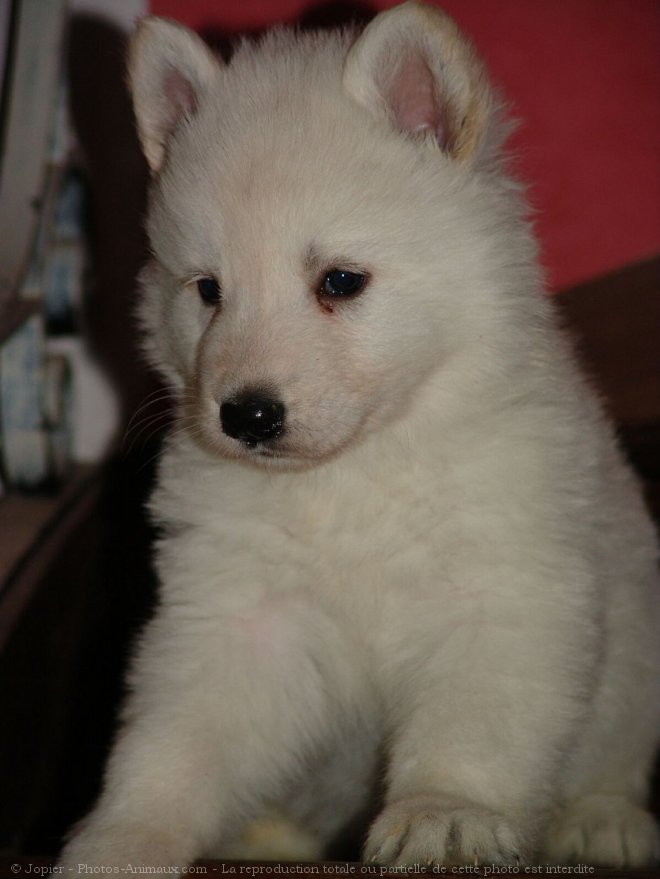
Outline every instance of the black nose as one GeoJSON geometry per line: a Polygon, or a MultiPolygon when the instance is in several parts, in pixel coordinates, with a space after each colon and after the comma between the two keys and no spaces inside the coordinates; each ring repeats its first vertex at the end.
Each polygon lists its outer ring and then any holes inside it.
{"type": "Polygon", "coordinates": [[[276,438],[281,435],[284,429],[285,413],[285,406],[276,399],[265,395],[249,393],[245,393],[237,396],[223,403],[220,408],[220,415],[222,430],[228,436],[239,440],[248,446],[253,446],[260,442],[276,438]]]}

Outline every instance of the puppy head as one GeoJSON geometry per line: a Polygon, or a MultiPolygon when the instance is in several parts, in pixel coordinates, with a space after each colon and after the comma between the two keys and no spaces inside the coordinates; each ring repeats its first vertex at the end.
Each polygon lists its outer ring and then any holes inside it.
{"type": "Polygon", "coordinates": [[[484,283],[483,255],[490,246],[486,183],[499,137],[493,98],[482,67],[452,21],[437,9],[410,3],[377,16],[357,39],[351,34],[298,35],[285,31],[272,32],[257,45],[242,43],[228,65],[223,65],[193,33],[169,21],[148,17],[138,28],[131,45],[129,71],[140,139],[153,176],[148,223],[153,259],[144,271],[141,313],[151,360],[179,389],[185,423],[200,443],[219,454],[270,466],[306,466],[331,456],[406,412],[418,388],[473,332],[464,298],[484,283]]]}

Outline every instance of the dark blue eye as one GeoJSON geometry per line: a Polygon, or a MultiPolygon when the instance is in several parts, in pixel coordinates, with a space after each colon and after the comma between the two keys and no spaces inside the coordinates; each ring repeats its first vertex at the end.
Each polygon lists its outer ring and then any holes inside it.
{"type": "Polygon", "coordinates": [[[338,269],[333,269],[324,276],[320,293],[325,296],[336,297],[352,297],[359,293],[365,285],[367,279],[366,275],[338,269]]]}
{"type": "Polygon", "coordinates": [[[219,284],[216,278],[210,276],[201,278],[196,281],[198,291],[202,299],[209,304],[216,305],[220,303],[222,299],[222,292],[219,284]]]}

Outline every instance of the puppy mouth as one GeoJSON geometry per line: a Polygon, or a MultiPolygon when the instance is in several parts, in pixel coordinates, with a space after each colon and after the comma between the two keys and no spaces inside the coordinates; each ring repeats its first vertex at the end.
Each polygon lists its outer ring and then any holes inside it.
{"type": "Polygon", "coordinates": [[[252,449],[246,448],[240,456],[245,463],[259,469],[270,470],[300,470],[312,467],[319,463],[320,459],[316,457],[298,453],[293,450],[267,447],[260,445],[252,449]]]}
{"type": "Polygon", "coordinates": [[[238,440],[224,436],[224,440],[228,439],[237,458],[259,465],[272,462],[281,465],[312,464],[311,456],[287,441],[290,437],[285,435],[289,431],[283,431],[272,438],[259,440],[245,438],[238,440]]]}
{"type": "Polygon", "coordinates": [[[316,456],[305,452],[305,450],[297,448],[278,439],[250,445],[242,444],[248,458],[257,463],[261,461],[266,462],[275,462],[280,464],[309,465],[315,462],[316,456]]]}
{"type": "Polygon", "coordinates": [[[329,456],[316,446],[309,448],[298,445],[291,441],[287,442],[282,437],[268,441],[250,444],[240,443],[239,458],[258,467],[282,469],[307,469],[318,465],[329,456]]]}
{"type": "Polygon", "coordinates": [[[275,460],[292,457],[280,448],[258,443],[241,443],[242,449],[247,457],[252,460],[257,459],[275,460]]]}
{"type": "Polygon", "coordinates": [[[282,452],[276,448],[269,448],[261,446],[256,448],[255,454],[259,457],[270,458],[274,458],[287,457],[282,452]]]}

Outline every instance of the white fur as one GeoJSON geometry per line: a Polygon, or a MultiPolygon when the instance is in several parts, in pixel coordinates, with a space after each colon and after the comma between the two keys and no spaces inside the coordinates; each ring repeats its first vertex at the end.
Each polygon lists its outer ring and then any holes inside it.
{"type": "Polygon", "coordinates": [[[184,864],[198,856],[232,851],[249,820],[278,813],[292,818],[309,851],[320,850],[365,803],[383,766],[386,804],[368,833],[364,856],[385,862],[514,862],[539,857],[616,865],[644,863],[656,856],[657,830],[643,807],[658,728],[658,603],[655,538],[636,484],[544,298],[523,201],[498,157],[503,131],[497,104],[479,63],[446,16],[408,3],[379,17],[356,42],[352,35],[296,36],[284,30],[239,47],[229,67],[213,61],[191,33],[157,19],[141,24],[130,61],[141,135],[155,172],[148,225],[154,257],[143,276],[142,316],[151,360],[179,389],[180,419],[168,442],[151,508],[165,532],[156,549],[161,602],[136,649],[130,691],[100,800],[64,849],[63,864],[184,864]],[[281,439],[250,449],[220,432],[219,404],[244,388],[266,384],[287,405],[287,428],[281,439]],[[318,277],[337,264],[370,272],[366,291],[328,313],[317,302],[318,277]],[[400,99],[411,93],[410,70],[436,78],[416,92],[415,118],[434,122],[408,131],[400,99]],[[194,280],[210,273],[221,280],[224,302],[218,310],[199,301],[194,280]],[[395,68],[398,57],[413,59],[404,76],[395,68]]]}

